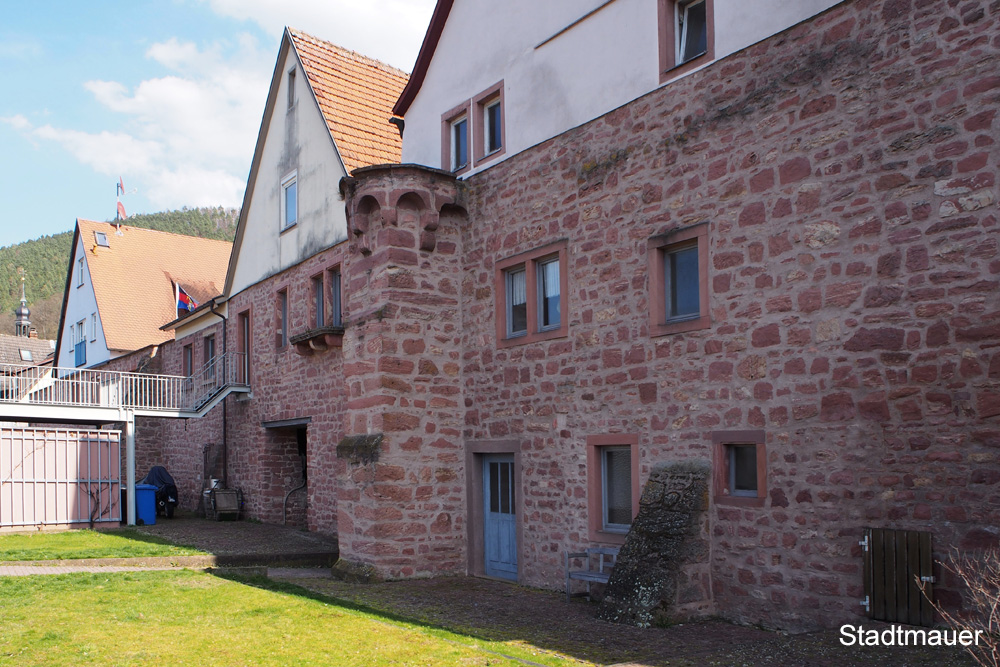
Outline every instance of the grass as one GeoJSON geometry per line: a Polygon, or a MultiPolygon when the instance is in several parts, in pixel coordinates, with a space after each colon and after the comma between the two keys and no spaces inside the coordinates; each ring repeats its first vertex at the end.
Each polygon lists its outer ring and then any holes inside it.
{"type": "Polygon", "coordinates": [[[68,560],[86,558],[137,558],[141,557],[201,555],[206,552],[188,547],[174,545],[159,537],[144,534],[129,528],[107,531],[77,530],[58,532],[0,535],[0,561],[59,560],[68,560]]]}
{"type": "Polygon", "coordinates": [[[336,603],[288,585],[270,583],[266,579],[239,581],[188,571],[0,577],[0,665],[262,665],[367,665],[458,665],[469,666],[533,664],[552,665],[578,665],[582,663],[537,649],[481,640],[440,628],[336,603]]]}

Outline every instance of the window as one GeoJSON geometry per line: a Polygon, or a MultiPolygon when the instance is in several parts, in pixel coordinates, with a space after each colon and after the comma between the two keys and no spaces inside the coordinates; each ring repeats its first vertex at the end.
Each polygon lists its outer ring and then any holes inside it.
{"type": "Polygon", "coordinates": [[[661,83],[711,61],[714,57],[714,0],[659,0],[659,27],[661,83]]]}
{"type": "Polygon", "coordinates": [[[97,337],[97,317],[96,313],[92,313],[91,318],[91,341],[96,341],[97,337]]]}
{"type": "Polygon", "coordinates": [[[342,306],[342,298],[341,273],[339,268],[329,270],[329,279],[331,298],[331,325],[337,327],[343,327],[342,306]]]}
{"type": "Polygon", "coordinates": [[[564,298],[569,288],[565,269],[566,261],[566,242],[559,242],[555,244],[497,262],[498,280],[496,288],[498,296],[497,323],[498,343],[499,347],[565,336],[568,332],[564,298]]]}
{"type": "Polygon", "coordinates": [[[282,197],[281,229],[285,230],[296,224],[297,220],[297,177],[294,172],[281,181],[282,197]]]}
{"type": "Polygon", "coordinates": [[[203,352],[202,381],[208,383],[214,383],[216,379],[215,352],[215,339],[214,335],[208,335],[203,340],[203,352]]]}
{"type": "Polygon", "coordinates": [[[590,539],[599,542],[622,543],[638,510],[640,493],[638,458],[638,434],[616,434],[587,436],[588,498],[590,539]]]}
{"type": "Polygon", "coordinates": [[[107,234],[103,232],[95,231],[94,233],[95,237],[95,241],[96,245],[103,247],[109,247],[109,243],[108,241],[107,234]]]}
{"type": "Polygon", "coordinates": [[[476,165],[498,156],[504,153],[504,81],[500,82],[474,97],[472,106],[476,110],[475,125],[472,132],[475,139],[475,161],[476,165]]]}
{"type": "Polygon", "coordinates": [[[713,432],[713,486],[716,503],[755,506],[763,506],[766,499],[766,456],[764,431],[725,431],[713,432]]]}
{"type": "Polygon", "coordinates": [[[452,146],[452,150],[451,171],[457,171],[466,167],[469,165],[468,153],[468,120],[465,116],[452,122],[451,126],[452,146]]]}
{"type": "Polygon", "coordinates": [[[633,511],[631,492],[631,450],[626,446],[600,447],[602,486],[602,521],[604,530],[615,531],[627,531],[632,519],[633,511]]]}
{"type": "Polygon", "coordinates": [[[325,315],[325,293],[322,273],[311,279],[312,283],[314,308],[314,327],[319,328],[325,326],[326,322],[325,315]]]}
{"type": "Polygon", "coordinates": [[[203,352],[203,363],[206,367],[215,359],[215,339],[214,335],[204,337],[203,352]]]}
{"type": "Polygon", "coordinates": [[[183,347],[183,356],[182,358],[183,370],[182,374],[186,377],[190,377],[193,373],[193,346],[189,344],[183,347]]]}
{"type": "Polygon", "coordinates": [[[20,349],[19,352],[21,361],[32,362],[33,358],[32,351],[27,349],[20,349]]]}
{"type": "Polygon", "coordinates": [[[704,329],[710,326],[708,282],[708,224],[704,223],[649,239],[648,250],[651,314],[650,331],[653,336],[704,329]]]}
{"type": "Polygon", "coordinates": [[[505,272],[506,296],[507,337],[521,336],[527,334],[527,307],[526,274],[525,267],[522,265],[518,267],[505,272]]]}
{"type": "Polygon", "coordinates": [[[250,311],[244,311],[238,314],[238,324],[237,339],[238,352],[237,367],[240,372],[240,376],[237,380],[249,385],[250,373],[250,356],[251,344],[250,311]]]}
{"type": "Polygon", "coordinates": [[[296,71],[294,68],[288,71],[287,82],[287,105],[290,110],[293,107],[295,102],[295,91],[296,71]]]}
{"type": "Polygon", "coordinates": [[[471,101],[467,101],[462,104],[450,110],[442,116],[442,168],[459,174],[465,172],[471,167],[469,150],[470,144],[470,131],[471,101]]]}
{"type": "Polygon", "coordinates": [[[80,320],[75,327],[76,331],[74,335],[75,345],[75,364],[78,368],[86,363],[86,339],[85,320],[80,320]]]}
{"type": "Polygon", "coordinates": [[[288,342],[288,298],[287,289],[277,292],[276,313],[277,322],[276,339],[276,346],[280,349],[286,347],[288,342]]]}
{"type": "Polygon", "coordinates": [[[561,289],[559,260],[557,256],[536,263],[538,273],[538,321],[540,330],[545,331],[558,328],[561,323],[560,305],[561,289]]]}
{"type": "Polygon", "coordinates": [[[82,287],[84,283],[84,259],[80,258],[78,261],[78,281],[77,286],[82,287]]]}

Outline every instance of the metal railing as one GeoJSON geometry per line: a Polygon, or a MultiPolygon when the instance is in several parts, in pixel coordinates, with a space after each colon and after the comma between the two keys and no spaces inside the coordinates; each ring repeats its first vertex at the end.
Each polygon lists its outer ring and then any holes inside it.
{"type": "Polygon", "coordinates": [[[244,354],[232,352],[225,355],[218,355],[190,377],[87,369],[29,366],[0,364],[0,402],[60,406],[114,408],[157,411],[196,411],[229,386],[242,386],[246,384],[244,354]]]}

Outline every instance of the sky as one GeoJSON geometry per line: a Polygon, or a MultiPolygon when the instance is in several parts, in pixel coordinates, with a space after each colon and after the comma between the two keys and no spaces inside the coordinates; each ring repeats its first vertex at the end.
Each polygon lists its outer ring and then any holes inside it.
{"type": "Polygon", "coordinates": [[[4,204],[0,227],[0,247],[73,229],[77,217],[101,221],[115,218],[118,178],[124,182],[126,193],[121,199],[128,215],[203,206],[240,206],[283,29],[289,26],[411,72],[435,0],[72,0],[0,1],[0,158],[0,199],[4,204]]]}

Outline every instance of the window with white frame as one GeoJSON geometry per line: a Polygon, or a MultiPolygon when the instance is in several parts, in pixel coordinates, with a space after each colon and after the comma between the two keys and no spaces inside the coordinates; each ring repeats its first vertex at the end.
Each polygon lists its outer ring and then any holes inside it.
{"type": "Polygon", "coordinates": [[[459,171],[469,165],[468,124],[468,116],[463,116],[452,121],[451,126],[451,171],[459,171]]]}
{"type": "Polygon", "coordinates": [[[714,57],[714,0],[658,0],[660,72],[660,82],[665,82],[711,61],[714,57]]]}
{"type": "Polygon", "coordinates": [[[281,181],[281,229],[285,230],[296,224],[297,220],[297,174],[294,172],[281,181]]]}
{"type": "Polygon", "coordinates": [[[506,319],[507,337],[511,338],[525,335],[527,331],[527,300],[526,271],[524,265],[505,271],[506,299],[506,319]]]}
{"type": "Polygon", "coordinates": [[[631,524],[633,515],[632,498],[632,475],[631,448],[627,446],[608,446],[600,448],[602,491],[602,523],[604,531],[615,532],[627,532],[631,524]]]}
{"type": "Polygon", "coordinates": [[[538,273],[538,322],[540,331],[546,331],[559,328],[561,321],[560,303],[561,299],[561,288],[559,258],[556,256],[539,261],[536,265],[538,273]]]}
{"type": "Polygon", "coordinates": [[[96,313],[92,313],[91,318],[91,341],[96,341],[97,337],[97,317],[96,313]]]}
{"type": "Polygon", "coordinates": [[[498,344],[502,347],[563,336],[568,334],[566,307],[567,278],[565,274],[566,260],[566,244],[564,240],[497,262],[497,326],[498,344]]]}
{"type": "Polygon", "coordinates": [[[80,258],[78,261],[78,279],[77,286],[79,287],[83,286],[84,282],[84,259],[80,258]]]}
{"type": "Polygon", "coordinates": [[[95,241],[96,245],[103,247],[109,247],[109,244],[107,235],[105,232],[95,231],[94,233],[95,237],[95,241]]]}
{"type": "Polygon", "coordinates": [[[676,64],[679,65],[691,61],[707,52],[707,35],[708,27],[705,0],[691,0],[687,2],[678,2],[675,9],[676,13],[676,64]]]}

